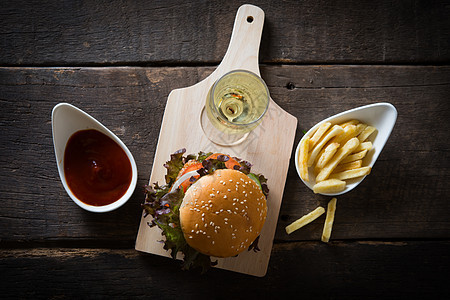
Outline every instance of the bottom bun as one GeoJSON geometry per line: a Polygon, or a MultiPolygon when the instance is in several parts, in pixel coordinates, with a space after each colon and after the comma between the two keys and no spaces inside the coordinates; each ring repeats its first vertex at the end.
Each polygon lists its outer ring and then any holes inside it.
{"type": "Polygon", "coordinates": [[[228,169],[216,170],[213,174],[202,177],[187,190],[180,209],[180,222],[186,241],[191,247],[204,254],[216,257],[228,257],[237,255],[249,247],[259,235],[266,219],[267,211],[266,199],[260,187],[250,178],[240,171],[228,169]]]}

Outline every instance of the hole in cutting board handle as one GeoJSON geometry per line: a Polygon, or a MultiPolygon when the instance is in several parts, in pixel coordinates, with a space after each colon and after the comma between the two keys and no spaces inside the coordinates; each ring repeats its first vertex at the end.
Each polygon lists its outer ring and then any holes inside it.
{"type": "Polygon", "coordinates": [[[254,19],[253,16],[248,16],[247,18],[247,22],[250,23],[252,23],[254,19]]]}

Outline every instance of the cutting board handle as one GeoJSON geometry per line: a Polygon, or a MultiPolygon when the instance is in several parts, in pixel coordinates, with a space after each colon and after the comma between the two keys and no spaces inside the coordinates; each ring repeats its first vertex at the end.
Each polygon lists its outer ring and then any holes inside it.
{"type": "Polygon", "coordinates": [[[262,33],[264,21],[264,11],[260,8],[256,6],[248,4],[240,6],[237,13],[229,45],[226,53],[216,72],[222,75],[232,70],[239,69],[243,69],[251,71],[260,76],[258,59],[259,49],[262,33]]]}

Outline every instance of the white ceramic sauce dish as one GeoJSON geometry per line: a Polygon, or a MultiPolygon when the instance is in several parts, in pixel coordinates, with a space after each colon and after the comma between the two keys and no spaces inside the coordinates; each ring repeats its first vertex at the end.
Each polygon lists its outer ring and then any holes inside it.
{"type": "MultiPolygon", "coordinates": [[[[368,139],[373,145],[371,150],[370,150],[362,161],[362,165],[373,167],[377,159],[385,145],[394,127],[397,117],[397,110],[391,103],[376,103],[352,109],[332,116],[318,123],[314,126],[303,136],[302,140],[307,136],[311,137],[315,130],[324,122],[329,122],[333,125],[340,124],[348,120],[356,119],[363,123],[373,126],[377,129],[368,139]]],[[[300,178],[306,186],[312,190],[315,183],[315,177],[311,166],[309,169],[309,182],[304,181],[300,176],[299,164],[298,159],[300,148],[300,140],[295,152],[295,165],[300,178]]],[[[366,176],[362,177],[346,180],[347,184],[344,190],[338,193],[329,193],[331,194],[322,193],[322,195],[331,196],[341,195],[350,191],[360,184],[366,176]]]]}
{"type": "Polygon", "coordinates": [[[64,103],[60,103],[55,106],[52,111],[52,128],[54,148],[59,175],[62,183],[66,191],[72,200],[80,207],[88,211],[101,213],[102,212],[108,212],[116,209],[126,203],[133,193],[135,189],[137,181],[137,167],[134,159],[131,153],[124,143],[112,132],[90,115],[70,104],[64,103]],[[64,170],[64,156],[67,143],[69,139],[76,131],[94,129],[106,135],[118,144],[123,150],[130,161],[132,173],[131,178],[131,182],[124,195],[117,200],[110,204],[99,206],[89,205],[79,200],[70,189],[67,183],[64,170]]]}

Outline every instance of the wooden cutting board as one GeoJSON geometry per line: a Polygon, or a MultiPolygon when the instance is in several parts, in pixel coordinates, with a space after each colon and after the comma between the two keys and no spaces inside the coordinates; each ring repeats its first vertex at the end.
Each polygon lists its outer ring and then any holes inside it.
{"type": "MultiPolygon", "coordinates": [[[[268,212],[266,222],[261,233],[259,244],[260,251],[256,253],[252,251],[245,251],[237,257],[218,259],[217,267],[242,273],[258,276],[265,276],[268,266],[282,198],[297,125],[297,119],[283,110],[271,99],[268,110],[261,124],[240,144],[233,146],[219,146],[209,141],[204,135],[200,125],[200,115],[205,103],[208,91],[214,82],[227,72],[236,69],[243,69],[251,71],[259,75],[258,55],[264,20],[264,12],[258,7],[251,5],[243,5],[238,9],[229,46],[221,63],[211,75],[202,81],[192,86],[174,90],[169,94],[163,118],[150,180],[151,185],[156,182],[165,183],[164,177],[166,173],[163,164],[170,159],[170,154],[181,148],[186,148],[187,154],[191,153],[195,154],[200,151],[209,152],[222,152],[249,161],[253,164],[252,172],[264,174],[268,179],[268,184],[270,191],[268,199],[268,212]]],[[[151,215],[146,218],[142,217],[136,241],[136,250],[169,257],[169,253],[163,249],[161,230],[156,227],[150,228],[147,224],[151,219],[151,215]]]]}

